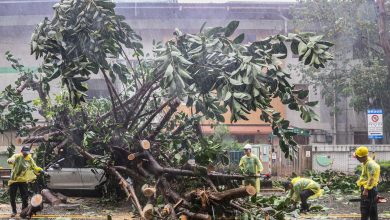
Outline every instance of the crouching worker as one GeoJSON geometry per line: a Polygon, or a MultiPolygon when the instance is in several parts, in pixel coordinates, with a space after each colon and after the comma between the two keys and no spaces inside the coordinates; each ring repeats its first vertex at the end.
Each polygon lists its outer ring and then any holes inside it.
{"type": "Polygon", "coordinates": [[[30,147],[26,146],[23,146],[21,152],[13,155],[7,161],[10,165],[12,169],[11,171],[11,175],[10,179],[8,183],[9,186],[10,200],[12,211],[11,217],[15,217],[17,212],[16,207],[16,197],[17,189],[19,188],[20,193],[22,200],[22,210],[28,206],[28,183],[34,181],[39,173],[44,172],[42,168],[38,167],[35,163],[30,152],[30,147]]]}
{"type": "Polygon", "coordinates": [[[240,159],[239,167],[242,173],[249,176],[244,181],[244,186],[251,185],[256,188],[256,192],[259,193],[260,191],[260,173],[263,169],[262,163],[261,163],[259,159],[256,155],[252,154],[252,147],[249,143],[244,146],[244,151],[245,155],[240,159]]]}
{"type": "Polygon", "coordinates": [[[361,146],[355,150],[354,155],[359,162],[363,164],[361,165],[362,169],[362,172],[357,184],[361,189],[361,202],[360,206],[361,214],[361,220],[377,220],[378,218],[377,198],[378,194],[377,187],[379,181],[380,173],[380,167],[372,158],[368,157],[369,152],[367,147],[361,146]]]}
{"type": "Polygon", "coordinates": [[[320,184],[319,184],[314,181],[310,179],[298,177],[297,177],[289,181],[284,182],[283,185],[286,191],[290,190],[288,197],[289,198],[293,201],[295,206],[297,204],[300,199],[301,203],[301,212],[305,212],[309,211],[309,205],[306,201],[310,198],[311,199],[316,198],[322,195],[323,194],[323,190],[321,188],[320,184]]]}

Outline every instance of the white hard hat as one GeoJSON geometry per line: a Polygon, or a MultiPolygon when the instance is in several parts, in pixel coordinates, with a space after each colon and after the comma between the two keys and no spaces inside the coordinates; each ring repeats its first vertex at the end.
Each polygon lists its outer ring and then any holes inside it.
{"type": "Polygon", "coordinates": [[[252,145],[248,144],[247,143],[244,147],[244,149],[250,149],[251,150],[252,149],[252,145]]]}

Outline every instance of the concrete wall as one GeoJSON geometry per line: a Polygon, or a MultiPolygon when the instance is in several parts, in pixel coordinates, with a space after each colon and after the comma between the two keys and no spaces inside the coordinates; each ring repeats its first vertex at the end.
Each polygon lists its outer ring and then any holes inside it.
{"type": "MultiPolygon", "coordinates": [[[[349,173],[353,173],[356,167],[361,164],[352,156],[355,150],[360,145],[313,145],[311,151],[312,149],[312,169],[316,171],[324,171],[330,169],[349,173]],[[321,166],[318,161],[319,157],[323,157],[327,158],[330,162],[330,164],[326,166],[321,166]]],[[[370,156],[375,158],[376,161],[390,160],[390,145],[367,145],[370,151],[370,156]]]]}

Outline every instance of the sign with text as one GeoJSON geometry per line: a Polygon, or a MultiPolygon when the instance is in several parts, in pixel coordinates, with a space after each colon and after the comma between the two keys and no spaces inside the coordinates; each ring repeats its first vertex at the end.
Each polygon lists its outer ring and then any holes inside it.
{"type": "Polygon", "coordinates": [[[383,113],[382,109],[369,109],[367,113],[368,119],[368,138],[371,139],[383,139],[383,113]]]}

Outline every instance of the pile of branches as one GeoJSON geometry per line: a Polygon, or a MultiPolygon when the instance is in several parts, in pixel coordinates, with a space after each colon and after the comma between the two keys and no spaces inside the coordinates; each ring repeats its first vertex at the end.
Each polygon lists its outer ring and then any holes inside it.
{"type": "MultiPolygon", "coordinates": [[[[32,36],[31,51],[38,59],[44,59],[37,73],[25,70],[18,60],[9,55],[9,61],[21,74],[17,89],[9,88],[13,93],[1,107],[3,115],[20,100],[22,91],[27,88],[38,92],[39,99],[34,101],[35,106],[46,120],[48,125],[29,128],[17,141],[18,144],[40,144],[44,147],[45,163],[73,153],[81,154],[94,167],[104,169],[111,183],[121,187],[141,218],[175,218],[184,215],[192,219],[210,219],[211,215],[226,216],[249,211],[241,206],[244,200],[238,200],[255,194],[255,188],[236,184],[246,176],[215,172],[211,166],[220,152],[218,145],[202,135],[200,123],[203,118],[221,122],[225,121],[223,114],[230,110],[231,121],[246,120],[251,111],[261,110],[260,118],[271,125],[275,134],[279,137],[281,150],[288,154],[291,148],[296,149],[293,134],[287,130],[289,123],[271,105],[272,99],[278,99],[292,109],[300,112],[303,120],[309,123],[313,118],[314,112],[311,108],[317,102],[307,102],[308,90],[296,90],[287,80],[291,76],[282,69],[282,60],[288,56],[286,42],[290,44],[292,53],[299,55],[299,61],[316,68],[324,67],[324,63],[333,58],[327,50],[333,45],[310,33],[272,36],[266,39],[248,44],[242,44],[245,37],[242,33],[231,39],[240,22],[234,20],[225,27],[203,28],[196,34],[187,34],[175,29],[173,38],[166,43],[155,43],[152,56],[144,55],[140,36],[125,22],[125,18],[115,13],[115,4],[110,1],[98,0],[85,1],[64,0],[53,6],[55,13],[52,20],[46,19],[37,26],[32,36]],[[94,73],[105,81],[109,95],[107,101],[87,100],[87,82],[94,73]],[[60,79],[65,90],[53,100],[49,95],[50,81],[60,79]],[[117,79],[124,89],[118,90],[117,79]],[[180,111],[185,104],[188,111],[180,111]],[[134,59],[129,58],[131,53],[134,59]]],[[[31,109],[23,108],[24,113],[10,128],[19,129],[35,122],[30,113],[31,109]]],[[[22,100],[21,106],[31,106],[22,100]]]]}
{"type": "Polygon", "coordinates": [[[334,191],[338,191],[342,193],[350,193],[358,191],[358,186],[357,188],[356,181],[358,180],[358,176],[356,175],[349,175],[345,173],[329,169],[327,170],[322,172],[312,171],[307,171],[303,174],[320,184],[326,189],[327,189],[332,192],[334,191]]]}

